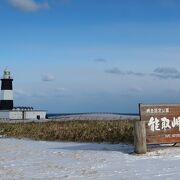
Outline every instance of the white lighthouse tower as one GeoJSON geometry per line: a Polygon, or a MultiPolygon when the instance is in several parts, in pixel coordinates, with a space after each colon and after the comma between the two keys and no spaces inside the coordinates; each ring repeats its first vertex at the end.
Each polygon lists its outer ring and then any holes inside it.
{"type": "Polygon", "coordinates": [[[2,76],[1,83],[1,97],[0,106],[0,110],[12,110],[13,108],[13,83],[12,85],[13,79],[12,80],[11,75],[10,71],[6,68],[4,71],[3,78],[2,76]]]}

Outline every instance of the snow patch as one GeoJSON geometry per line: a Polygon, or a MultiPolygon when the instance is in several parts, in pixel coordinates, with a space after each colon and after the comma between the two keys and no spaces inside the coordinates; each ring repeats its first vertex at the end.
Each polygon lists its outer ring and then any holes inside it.
{"type": "Polygon", "coordinates": [[[130,154],[133,150],[133,146],[126,144],[108,144],[104,143],[100,144],[92,143],[74,143],[37,141],[12,139],[6,138],[0,138],[1,145],[0,148],[0,179],[38,179],[36,178],[45,179],[78,179],[76,180],[87,179],[105,180],[112,179],[154,179],[180,179],[180,147],[171,147],[166,145],[151,147],[151,151],[144,155],[134,155],[130,154]]]}

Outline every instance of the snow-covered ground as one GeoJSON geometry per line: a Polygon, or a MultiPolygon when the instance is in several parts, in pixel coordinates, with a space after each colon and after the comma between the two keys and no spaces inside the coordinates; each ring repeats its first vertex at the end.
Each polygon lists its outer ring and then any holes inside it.
{"type": "Polygon", "coordinates": [[[86,180],[90,179],[97,180],[109,180],[107,179],[115,180],[132,179],[136,180],[145,179],[180,179],[180,147],[157,147],[153,149],[145,155],[135,155],[130,153],[133,152],[133,146],[124,144],[103,144],[81,143],[48,142],[42,141],[20,140],[15,139],[1,138],[0,141],[0,179],[67,179],[75,179],[79,180],[83,179],[86,180]]]}

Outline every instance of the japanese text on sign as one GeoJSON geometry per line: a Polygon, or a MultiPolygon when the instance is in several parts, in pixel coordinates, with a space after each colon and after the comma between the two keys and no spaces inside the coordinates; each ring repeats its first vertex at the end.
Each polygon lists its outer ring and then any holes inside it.
{"type": "Polygon", "coordinates": [[[169,113],[169,108],[148,108],[146,111],[146,113],[154,113],[152,114],[157,113],[169,113]]]}
{"type": "Polygon", "coordinates": [[[174,116],[173,120],[171,120],[165,117],[159,119],[157,118],[151,117],[148,123],[148,125],[150,128],[150,130],[154,132],[155,131],[165,130],[165,131],[172,128],[179,127],[179,132],[180,130],[180,117],[176,118],[174,116]]]}

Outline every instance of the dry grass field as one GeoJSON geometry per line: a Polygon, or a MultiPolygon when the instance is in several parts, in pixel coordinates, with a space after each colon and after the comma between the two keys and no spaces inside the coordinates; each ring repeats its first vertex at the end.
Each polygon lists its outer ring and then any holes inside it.
{"type": "Polygon", "coordinates": [[[33,123],[35,122],[27,123],[0,123],[0,135],[3,136],[8,137],[23,138],[27,138],[37,140],[63,141],[84,142],[102,142],[117,143],[122,142],[133,143],[133,120],[120,120],[122,121],[116,120],[101,121],[74,121],[52,122],[39,122],[33,123]]]}

